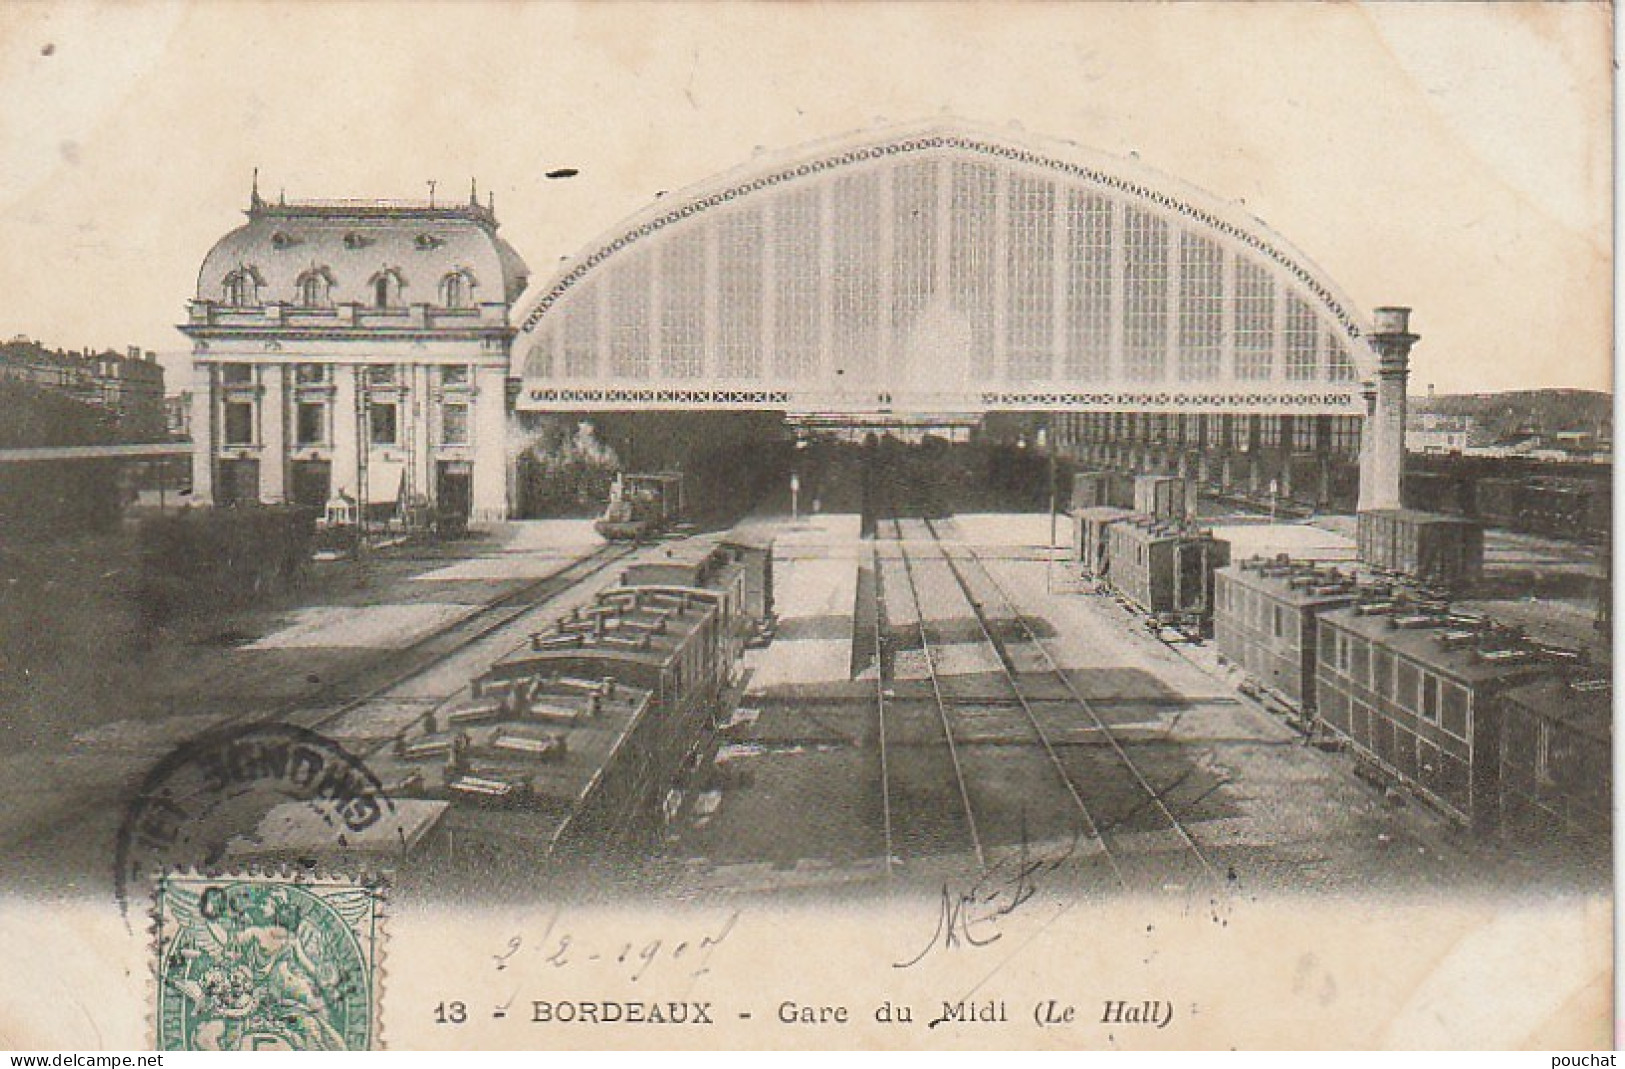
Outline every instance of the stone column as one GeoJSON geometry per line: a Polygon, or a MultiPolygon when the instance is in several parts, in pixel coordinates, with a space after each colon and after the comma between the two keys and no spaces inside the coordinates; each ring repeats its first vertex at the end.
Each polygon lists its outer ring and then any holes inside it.
{"type": "Polygon", "coordinates": [[[1369,380],[1362,384],[1361,394],[1364,404],[1363,418],[1361,423],[1358,458],[1357,510],[1366,508],[1366,488],[1372,485],[1371,465],[1372,441],[1374,434],[1376,398],[1377,394],[1375,381],[1369,380]]]}
{"type": "Polygon", "coordinates": [[[286,368],[280,363],[268,363],[260,366],[260,437],[259,498],[264,504],[282,504],[286,502],[288,460],[287,439],[286,368]]]}
{"type": "Polygon", "coordinates": [[[424,501],[431,501],[433,497],[434,442],[437,438],[432,432],[437,404],[434,400],[434,387],[440,369],[424,364],[414,364],[409,366],[410,398],[407,403],[406,428],[408,433],[414,435],[411,453],[413,468],[410,478],[416,495],[424,501]]]}
{"type": "Polygon", "coordinates": [[[1283,415],[1280,420],[1280,439],[1275,465],[1278,471],[1277,477],[1279,496],[1283,499],[1290,498],[1293,493],[1293,474],[1295,465],[1296,451],[1297,417],[1290,415],[1283,415]]]}
{"type": "Polygon", "coordinates": [[[190,431],[192,443],[192,480],[191,503],[200,506],[213,505],[215,435],[214,426],[215,398],[214,394],[212,366],[194,358],[192,369],[190,431]]]}
{"type": "Polygon", "coordinates": [[[1375,310],[1375,330],[1368,338],[1379,359],[1374,409],[1366,421],[1366,434],[1362,436],[1362,458],[1369,452],[1369,461],[1363,464],[1359,503],[1360,510],[1401,507],[1401,483],[1403,471],[1409,352],[1419,337],[1408,330],[1410,309],[1402,307],[1383,307],[1375,310]],[[1369,450],[1363,447],[1369,437],[1369,450]]]}
{"type": "Polygon", "coordinates": [[[1248,448],[1247,453],[1248,487],[1249,492],[1255,495],[1261,492],[1265,487],[1262,477],[1262,416],[1256,413],[1247,416],[1247,428],[1248,448]]]}
{"type": "Polygon", "coordinates": [[[362,430],[358,425],[357,401],[359,366],[351,364],[333,366],[334,385],[332,423],[333,431],[331,473],[331,495],[336,497],[341,493],[359,503],[358,484],[359,446],[362,430]]]}
{"type": "Polygon", "coordinates": [[[471,496],[472,519],[477,522],[493,522],[505,520],[508,515],[508,494],[506,440],[507,427],[506,374],[503,366],[476,368],[471,432],[473,452],[471,496]]]}
{"type": "Polygon", "coordinates": [[[1332,494],[1333,440],[1332,424],[1333,416],[1315,416],[1316,490],[1316,509],[1325,509],[1330,505],[1332,494]]]}

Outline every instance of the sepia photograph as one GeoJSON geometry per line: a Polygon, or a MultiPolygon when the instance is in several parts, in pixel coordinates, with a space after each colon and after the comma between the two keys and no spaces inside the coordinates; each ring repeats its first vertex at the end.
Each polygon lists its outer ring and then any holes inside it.
{"type": "Polygon", "coordinates": [[[33,965],[0,981],[0,1047],[20,1050],[695,1049],[1607,1049],[1613,1047],[1613,8],[1605,3],[766,4],[38,2],[0,13],[0,739],[0,942],[33,965]]]}

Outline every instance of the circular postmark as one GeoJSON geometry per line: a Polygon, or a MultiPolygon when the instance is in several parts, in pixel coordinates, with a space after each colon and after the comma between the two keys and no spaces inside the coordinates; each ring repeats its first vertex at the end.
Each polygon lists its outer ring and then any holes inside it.
{"type": "Polygon", "coordinates": [[[375,1038],[376,899],[368,888],[339,881],[287,882],[250,877],[217,879],[194,876],[167,876],[161,879],[157,898],[158,952],[158,992],[155,1014],[158,1050],[366,1050],[375,1038]]]}
{"type": "Polygon", "coordinates": [[[255,840],[273,811],[296,817],[295,833],[274,859],[313,867],[317,860],[342,862],[353,849],[386,833],[395,807],[377,776],[339,744],[312,730],[291,724],[273,723],[224,728],[198,737],[176,748],[152,769],[125,811],[115,848],[115,892],[121,909],[127,913],[131,897],[151,889],[161,874],[180,868],[210,871],[232,862],[268,859],[254,854],[255,840]]]}

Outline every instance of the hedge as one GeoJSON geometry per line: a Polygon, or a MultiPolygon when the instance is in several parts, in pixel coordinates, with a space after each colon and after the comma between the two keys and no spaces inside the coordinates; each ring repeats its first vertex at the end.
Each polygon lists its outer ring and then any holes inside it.
{"type": "Polygon", "coordinates": [[[163,623],[180,617],[204,615],[218,608],[234,608],[252,604],[294,585],[310,558],[315,516],[314,510],[290,507],[254,506],[210,509],[194,509],[146,520],[138,531],[138,577],[134,596],[148,622],[163,623]]]}

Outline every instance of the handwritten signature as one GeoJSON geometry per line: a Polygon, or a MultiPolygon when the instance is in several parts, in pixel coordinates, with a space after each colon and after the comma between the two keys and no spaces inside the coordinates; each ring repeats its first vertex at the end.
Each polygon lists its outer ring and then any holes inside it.
{"type": "Polygon", "coordinates": [[[947,950],[959,947],[984,947],[997,942],[1004,937],[1003,923],[1035,898],[1040,893],[1039,878],[1058,869],[1076,853],[1079,837],[1075,835],[1066,848],[1055,854],[1032,854],[1024,840],[1019,851],[995,862],[968,886],[957,890],[946,880],[941,888],[935,928],[926,944],[911,958],[893,963],[893,968],[906,969],[918,964],[934,950],[947,950]]]}

